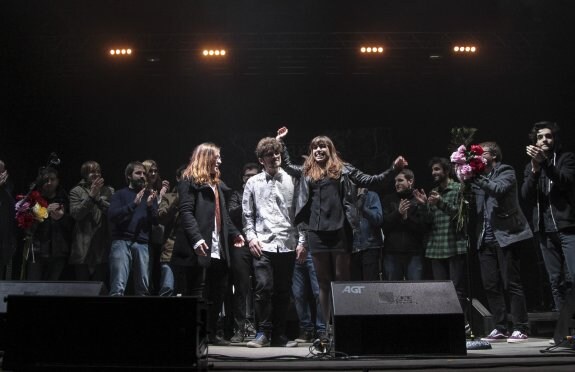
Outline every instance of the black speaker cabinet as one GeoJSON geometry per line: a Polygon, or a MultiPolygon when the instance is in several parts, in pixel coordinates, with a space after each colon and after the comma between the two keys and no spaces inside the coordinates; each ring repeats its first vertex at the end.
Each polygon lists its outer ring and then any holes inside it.
{"type": "MultiPolygon", "coordinates": [[[[561,342],[568,336],[572,336],[575,337],[575,291],[573,291],[567,295],[565,302],[563,305],[559,315],[553,337],[555,341],[555,345],[565,345],[561,342]]],[[[574,343],[566,343],[575,348],[574,343]]]]}
{"type": "Polygon", "coordinates": [[[16,296],[10,295],[7,299],[7,339],[3,365],[4,370],[70,369],[77,370],[95,369],[100,370],[167,369],[207,370],[207,337],[205,327],[207,312],[204,302],[194,297],[160,297],[16,296]]]}
{"type": "Polygon", "coordinates": [[[80,296],[96,296],[104,294],[105,289],[102,282],[64,281],[0,281],[0,350],[4,350],[6,341],[6,299],[8,295],[37,295],[80,296]]]}
{"type": "Polygon", "coordinates": [[[332,282],[333,332],[335,351],[353,355],[402,355],[425,354],[448,355],[466,355],[466,346],[464,318],[452,281],[421,281],[403,282],[332,282]]]}
{"type": "Polygon", "coordinates": [[[102,295],[104,291],[104,286],[102,282],[90,281],[0,281],[0,313],[6,313],[6,296],[11,295],[25,295],[29,296],[36,295],[77,296],[95,296],[102,295]]]}

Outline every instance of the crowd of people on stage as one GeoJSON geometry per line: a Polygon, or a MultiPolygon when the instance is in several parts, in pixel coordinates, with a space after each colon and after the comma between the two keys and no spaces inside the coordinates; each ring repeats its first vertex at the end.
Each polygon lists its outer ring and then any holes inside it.
{"type": "Polygon", "coordinates": [[[200,296],[208,301],[208,343],[215,345],[242,344],[251,331],[256,335],[245,344],[249,347],[291,346],[312,341],[330,342],[331,281],[451,280],[466,318],[469,307],[468,254],[477,251],[482,286],[496,327],[482,339],[493,342],[522,342],[528,340],[528,315],[520,271],[520,254],[536,237],[547,271],[555,311],[560,311],[572,289],[572,279],[575,274],[575,153],[562,151],[558,124],[546,121],[534,123],[525,152],[530,160],[521,177],[511,165],[503,163],[503,151],[495,141],[479,143],[484,171],[462,183],[454,177],[450,158],[433,156],[428,163],[435,187],[428,192],[416,187],[415,176],[406,159],[400,155],[379,174],[369,175],[343,160],[328,136],[313,137],[302,164],[295,164],[286,144],[287,128],[280,128],[275,137],[264,137],[255,145],[255,161],[242,167],[242,190],[232,190],[222,181],[220,148],[211,142],[202,143],[193,150],[189,163],[177,168],[174,185],[160,176],[158,163],[153,160],[129,162],[125,169],[126,186],[116,190],[105,183],[99,163],[87,160],[80,168],[81,181],[68,193],[60,184],[57,166],[42,167],[28,195],[17,201],[5,162],[0,159],[0,280],[57,281],[66,269],[72,269],[76,280],[104,282],[108,295],[200,296]],[[299,338],[288,338],[287,322],[289,305],[293,303],[300,325],[299,338]],[[469,209],[469,228],[461,229],[458,222],[463,197],[469,209]],[[24,241],[21,258],[16,259],[18,227],[23,230],[24,241]],[[532,214],[528,220],[519,205],[521,198],[532,214]],[[395,192],[382,192],[384,184],[394,184],[395,192]],[[14,277],[14,262],[22,262],[18,277],[14,277]],[[428,264],[432,275],[424,274],[428,264]]]}

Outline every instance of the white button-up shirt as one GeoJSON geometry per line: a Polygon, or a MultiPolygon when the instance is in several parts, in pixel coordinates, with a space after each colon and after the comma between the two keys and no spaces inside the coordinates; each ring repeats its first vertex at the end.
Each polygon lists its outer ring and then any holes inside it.
{"type": "MultiPolygon", "coordinates": [[[[297,243],[298,235],[297,229],[294,225],[294,180],[281,167],[273,177],[264,171],[250,178],[244,188],[242,204],[244,232],[248,242],[254,239],[258,239],[262,246],[263,251],[278,253],[294,251],[297,243]]],[[[304,234],[299,234],[299,244],[305,244],[304,234]]]]}

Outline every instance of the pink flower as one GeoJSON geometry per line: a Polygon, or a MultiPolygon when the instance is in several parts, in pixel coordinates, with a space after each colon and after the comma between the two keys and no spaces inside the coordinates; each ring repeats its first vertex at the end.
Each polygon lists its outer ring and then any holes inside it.
{"type": "Polygon", "coordinates": [[[456,165],[456,172],[458,179],[462,182],[464,182],[470,179],[475,175],[471,166],[467,164],[463,164],[465,165],[456,165]]]}
{"type": "Polygon", "coordinates": [[[466,163],[466,157],[464,151],[463,153],[458,151],[457,152],[453,152],[450,158],[451,162],[453,163],[462,165],[466,163]]]}

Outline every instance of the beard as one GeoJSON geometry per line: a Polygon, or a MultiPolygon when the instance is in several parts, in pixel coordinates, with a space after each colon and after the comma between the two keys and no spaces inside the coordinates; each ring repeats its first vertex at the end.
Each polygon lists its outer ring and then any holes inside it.
{"type": "Polygon", "coordinates": [[[447,178],[443,177],[440,176],[433,179],[433,186],[436,187],[437,187],[447,178]]]}
{"type": "Polygon", "coordinates": [[[140,190],[146,186],[146,180],[144,179],[134,179],[130,180],[131,187],[138,191],[140,190]]]}

